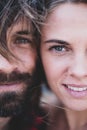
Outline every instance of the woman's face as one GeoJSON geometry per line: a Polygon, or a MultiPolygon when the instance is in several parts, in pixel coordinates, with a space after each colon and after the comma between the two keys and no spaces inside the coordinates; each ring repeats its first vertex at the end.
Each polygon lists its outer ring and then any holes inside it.
{"type": "Polygon", "coordinates": [[[42,28],[42,33],[41,52],[41,56],[44,69],[46,74],[47,80],[49,85],[52,90],[66,107],[73,110],[79,110],[77,111],[86,110],[87,108],[87,5],[85,4],[62,4],[54,9],[53,12],[50,13],[47,18],[46,23],[42,28]]]}

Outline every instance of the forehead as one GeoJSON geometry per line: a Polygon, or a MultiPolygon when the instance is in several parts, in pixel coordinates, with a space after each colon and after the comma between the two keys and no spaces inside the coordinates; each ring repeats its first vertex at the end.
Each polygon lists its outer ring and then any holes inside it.
{"type": "Polygon", "coordinates": [[[80,21],[79,20],[83,22],[86,20],[87,20],[86,17],[87,19],[87,4],[80,4],[66,3],[67,4],[62,4],[54,8],[49,14],[47,18],[47,21],[50,20],[51,17],[54,18],[54,19],[59,21],[57,24],[62,22],[63,24],[63,21],[67,23],[67,22],[70,23],[68,22],[73,22],[73,20],[76,22],[80,21]]]}
{"type": "Polygon", "coordinates": [[[30,20],[25,17],[26,18],[20,18],[9,27],[7,31],[7,35],[11,35],[17,32],[19,32],[23,30],[26,31],[24,30],[31,32],[32,30],[32,24],[31,20],[30,20]]]}
{"type": "Polygon", "coordinates": [[[46,24],[42,30],[45,36],[48,35],[52,37],[55,35],[55,36],[57,35],[58,36],[62,35],[66,37],[68,34],[68,36],[72,34],[72,35],[77,36],[78,33],[80,35],[78,36],[85,34],[87,34],[87,4],[75,4],[65,3],[67,4],[62,4],[54,8],[48,15],[46,22],[46,24]],[[48,27],[49,27],[49,29],[45,29],[48,27]],[[81,33],[79,32],[83,32],[83,34],[81,33]]]}

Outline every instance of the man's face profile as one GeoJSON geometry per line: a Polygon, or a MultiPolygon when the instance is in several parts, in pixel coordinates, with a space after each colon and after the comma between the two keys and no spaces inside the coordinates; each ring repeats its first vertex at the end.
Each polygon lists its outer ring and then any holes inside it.
{"type": "Polygon", "coordinates": [[[34,76],[34,71],[35,71],[37,55],[36,54],[36,50],[34,46],[33,45],[34,43],[32,34],[31,30],[29,26],[31,26],[30,23],[28,23],[27,24],[26,19],[22,21],[20,20],[11,27],[8,28],[7,33],[7,45],[10,51],[17,59],[16,59],[11,62],[9,62],[6,58],[1,55],[0,56],[0,116],[10,116],[14,115],[21,110],[21,106],[23,105],[25,97],[28,87],[32,86],[32,80],[34,76]]]}

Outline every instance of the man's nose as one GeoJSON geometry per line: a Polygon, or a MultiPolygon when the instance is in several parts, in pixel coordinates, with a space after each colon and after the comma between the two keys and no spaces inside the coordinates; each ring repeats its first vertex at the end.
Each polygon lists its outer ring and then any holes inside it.
{"type": "Polygon", "coordinates": [[[10,62],[5,58],[1,55],[0,56],[0,72],[10,73],[11,72],[14,70],[18,69],[17,68],[16,62],[10,62]]]}
{"type": "Polygon", "coordinates": [[[80,53],[79,55],[74,57],[70,65],[69,69],[69,73],[70,75],[79,79],[85,77],[87,77],[87,56],[86,56],[82,54],[82,56],[80,53]]]}

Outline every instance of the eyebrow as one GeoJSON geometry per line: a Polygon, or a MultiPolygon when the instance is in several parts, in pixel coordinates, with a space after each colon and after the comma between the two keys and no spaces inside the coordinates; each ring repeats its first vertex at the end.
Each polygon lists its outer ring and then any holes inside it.
{"type": "Polygon", "coordinates": [[[32,33],[28,30],[20,30],[22,31],[18,31],[14,34],[19,35],[28,35],[32,33]]]}
{"type": "Polygon", "coordinates": [[[69,43],[65,41],[61,40],[56,39],[58,40],[54,39],[50,39],[52,40],[48,40],[43,43],[56,43],[65,45],[69,45],[69,43]]]}

